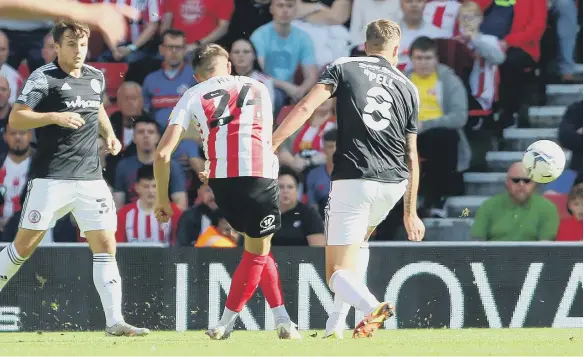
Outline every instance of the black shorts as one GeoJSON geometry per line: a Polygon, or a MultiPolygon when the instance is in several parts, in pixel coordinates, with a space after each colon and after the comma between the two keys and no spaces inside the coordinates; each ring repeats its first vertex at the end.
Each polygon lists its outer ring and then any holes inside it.
{"type": "Polygon", "coordinates": [[[227,220],[236,231],[243,233],[252,238],[260,238],[276,232],[281,228],[281,217],[279,203],[279,186],[277,180],[273,179],[253,177],[235,177],[229,178],[209,179],[208,183],[213,191],[217,205],[227,220]]]}

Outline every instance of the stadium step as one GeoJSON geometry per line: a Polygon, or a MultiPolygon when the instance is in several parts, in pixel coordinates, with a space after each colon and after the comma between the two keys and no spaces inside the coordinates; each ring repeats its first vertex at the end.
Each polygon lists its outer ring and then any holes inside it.
{"type": "MultiPolygon", "coordinates": [[[[517,162],[522,160],[523,152],[521,151],[492,151],[487,153],[486,158],[487,164],[490,171],[495,172],[506,172],[508,168],[512,163],[517,162]]],[[[567,162],[571,159],[571,151],[565,150],[567,162]]]]}
{"type": "Polygon", "coordinates": [[[546,87],[546,91],[548,99],[547,104],[550,105],[569,105],[577,101],[582,100],[583,90],[583,85],[579,84],[558,84],[556,85],[549,85],[546,87]]]}
{"type": "Polygon", "coordinates": [[[532,128],[557,128],[559,125],[563,115],[567,108],[566,106],[547,106],[543,107],[529,107],[529,123],[532,128]]]}
{"type": "Polygon", "coordinates": [[[503,146],[503,150],[510,151],[525,151],[529,145],[538,140],[551,140],[557,143],[557,128],[534,128],[524,129],[510,128],[504,130],[503,135],[504,141],[503,146]]]}
{"type": "Polygon", "coordinates": [[[487,173],[464,173],[465,191],[467,195],[482,196],[491,196],[500,193],[504,191],[504,185],[506,176],[506,172],[491,172],[487,173]]]}
{"type": "Polygon", "coordinates": [[[471,230],[473,222],[473,219],[467,218],[429,218],[423,220],[426,230],[424,241],[469,241],[471,238],[471,230]]]}
{"type": "Polygon", "coordinates": [[[475,215],[478,208],[489,196],[472,196],[457,196],[448,198],[445,203],[444,207],[448,213],[448,217],[457,218],[471,218],[475,215]]]}

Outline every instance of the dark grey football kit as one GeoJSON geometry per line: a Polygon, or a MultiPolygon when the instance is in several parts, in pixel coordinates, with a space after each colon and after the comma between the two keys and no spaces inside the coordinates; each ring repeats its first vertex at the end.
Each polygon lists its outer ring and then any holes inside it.
{"type": "Polygon", "coordinates": [[[85,124],[78,129],[65,128],[57,125],[48,125],[36,129],[37,144],[38,148],[33,156],[31,165],[30,178],[45,178],[69,180],[97,180],[102,179],[102,170],[98,153],[98,111],[104,99],[104,80],[102,72],[85,64],[82,69],[82,74],[81,78],[75,78],[64,72],[55,61],[40,68],[32,73],[25,85],[16,103],[25,105],[40,113],[57,112],[71,112],[78,113],[85,120],[85,124]]]}
{"type": "Polygon", "coordinates": [[[333,158],[334,166],[331,177],[331,181],[346,179],[362,179],[393,183],[398,183],[409,177],[409,171],[404,157],[407,133],[417,134],[417,117],[419,101],[416,87],[395,67],[391,65],[385,58],[376,56],[367,57],[348,57],[342,58],[328,65],[317,82],[333,86],[333,97],[337,98],[336,110],[338,131],[336,150],[333,158]]]}
{"type": "Polygon", "coordinates": [[[36,69],[30,76],[16,102],[30,108],[36,113],[69,112],[79,114],[86,123],[77,129],[66,128],[55,124],[47,125],[36,129],[37,149],[32,158],[26,195],[19,226],[31,230],[46,230],[54,226],[57,220],[71,212],[74,216],[83,237],[87,231],[106,230],[115,231],[117,226],[115,206],[111,192],[104,180],[98,152],[99,148],[99,138],[98,117],[104,99],[105,81],[102,72],[88,65],[82,65],[80,78],[74,77],[63,71],[57,61],[36,69]]]}

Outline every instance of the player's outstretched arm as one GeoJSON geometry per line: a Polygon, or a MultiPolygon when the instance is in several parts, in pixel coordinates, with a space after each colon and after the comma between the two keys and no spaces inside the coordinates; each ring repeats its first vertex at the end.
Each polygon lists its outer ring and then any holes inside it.
{"type": "Polygon", "coordinates": [[[272,141],[272,148],[274,152],[284,141],[301,127],[312,115],[316,109],[318,107],[332,96],[333,85],[323,84],[317,84],[312,89],[294,108],[284,120],[273,134],[272,141]]]}
{"type": "Polygon", "coordinates": [[[417,197],[418,193],[420,169],[419,168],[419,159],[417,151],[417,134],[407,133],[406,136],[406,159],[409,170],[409,178],[404,200],[404,225],[408,234],[408,239],[414,241],[420,241],[424,238],[425,228],[417,214],[417,197]]]}
{"type": "Polygon", "coordinates": [[[154,160],[154,174],[156,183],[157,197],[157,201],[155,209],[155,213],[158,220],[162,222],[167,222],[169,218],[173,215],[173,211],[170,205],[170,199],[168,194],[169,186],[171,156],[180,142],[182,136],[185,130],[180,124],[170,124],[165,131],[157,147],[154,160]]]}
{"type": "Polygon", "coordinates": [[[43,113],[35,112],[29,107],[22,104],[16,103],[11,112],[9,118],[9,123],[11,127],[17,130],[26,130],[33,129],[49,125],[57,125],[68,128],[76,129],[85,124],[85,122],[78,113],[66,112],[55,112],[43,113]]]}

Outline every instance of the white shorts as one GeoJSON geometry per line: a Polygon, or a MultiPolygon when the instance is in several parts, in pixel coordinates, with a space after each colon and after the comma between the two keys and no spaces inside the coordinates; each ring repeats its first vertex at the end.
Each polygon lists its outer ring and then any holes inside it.
{"type": "Polygon", "coordinates": [[[331,189],[328,202],[325,211],[325,227],[326,245],[350,245],[356,243],[363,242],[369,227],[376,227],[385,219],[390,211],[404,194],[407,186],[408,180],[397,183],[387,183],[368,180],[354,179],[356,180],[339,180],[331,182],[331,189]]]}
{"type": "Polygon", "coordinates": [[[94,230],[111,230],[115,232],[117,228],[116,210],[112,195],[105,181],[101,180],[82,181],[78,180],[40,179],[36,178],[28,182],[27,195],[23,206],[19,227],[32,230],[46,230],[53,227],[58,219],[71,212],[74,216],[81,233],[94,230]]]}

